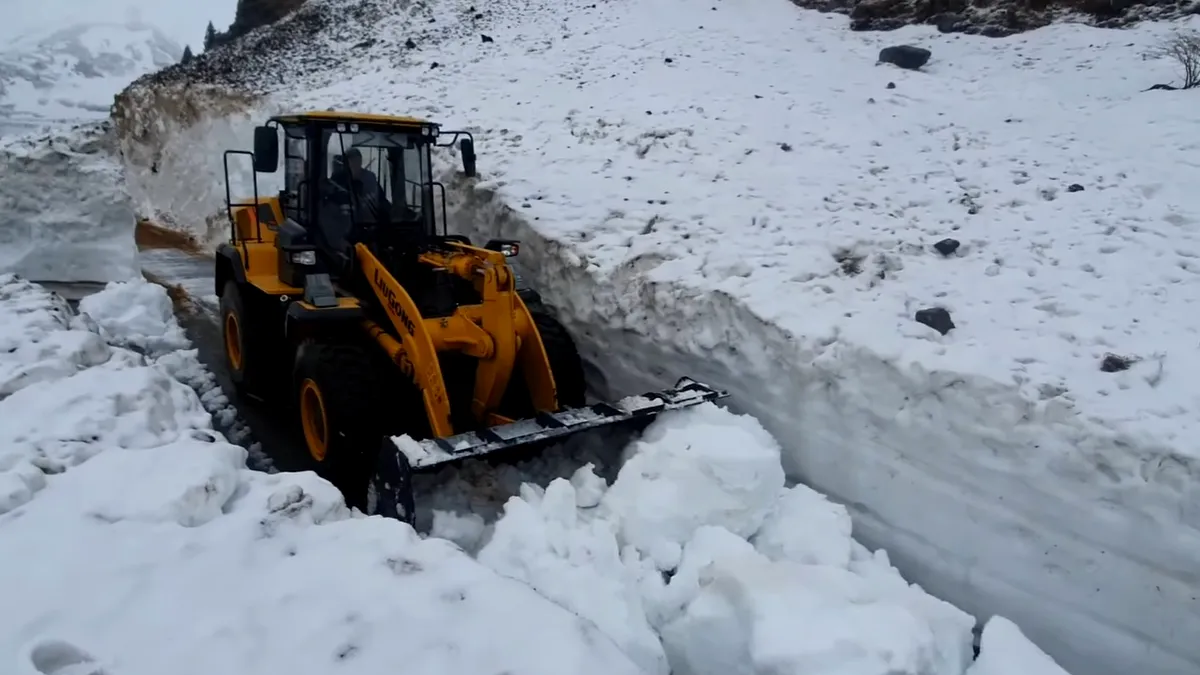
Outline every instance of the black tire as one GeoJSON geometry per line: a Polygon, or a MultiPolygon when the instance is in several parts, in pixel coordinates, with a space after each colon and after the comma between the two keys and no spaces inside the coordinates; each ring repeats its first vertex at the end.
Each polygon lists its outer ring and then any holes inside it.
{"type": "Polygon", "coordinates": [[[293,397],[300,441],[308,455],[316,472],[340,489],[348,506],[365,510],[367,486],[385,433],[384,417],[387,412],[380,395],[384,385],[377,359],[364,347],[353,344],[330,344],[306,340],[298,350],[295,358],[293,397]],[[313,421],[319,412],[320,425],[313,421]]]}
{"type": "Polygon", "coordinates": [[[560,406],[580,407],[586,403],[586,380],[582,361],[573,338],[562,324],[543,305],[528,308],[541,337],[555,382],[558,401],[560,406]]]}
{"type": "Polygon", "coordinates": [[[247,315],[245,298],[241,287],[232,279],[225,284],[220,301],[222,336],[226,369],[238,394],[257,393],[264,381],[268,366],[262,346],[266,343],[266,337],[263,333],[264,327],[247,315]]]}
{"type": "MultiPolygon", "coordinates": [[[[580,407],[586,404],[586,378],[582,360],[572,337],[566,329],[540,301],[534,293],[531,298],[521,293],[542,341],[555,383],[559,407],[580,407]]],[[[527,385],[522,375],[517,373],[510,383],[500,408],[508,416],[519,418],[529,417],[534,413],[527,385]]]]}

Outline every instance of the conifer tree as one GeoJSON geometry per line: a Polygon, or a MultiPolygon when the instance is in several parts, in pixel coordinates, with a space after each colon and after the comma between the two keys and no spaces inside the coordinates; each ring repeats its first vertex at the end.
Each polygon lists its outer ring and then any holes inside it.
{"type": "Polygon", "coordinates": [[[216,45],[217,41],[217,32],[212,22],[210,20],[207,26],[203,44],[204,50],[207,51],[216,45]]]}

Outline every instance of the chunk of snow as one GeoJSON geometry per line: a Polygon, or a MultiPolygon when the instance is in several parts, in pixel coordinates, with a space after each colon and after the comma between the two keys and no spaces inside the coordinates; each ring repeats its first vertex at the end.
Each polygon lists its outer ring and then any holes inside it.
{"type": "Polygon", "coordinates": [[[575,489],[568,480],[555,479],[539,497],[527,491],[523,498],[513,496],[505,506],[504,515],[496,524],[490,540],[479,553],[478,560],[504,576],[526,582],[539,593],[589,622],[616,645],[648,675],[667,675],[670,671],[660,642],[648,623],[641,599],[621,558],[613,523],[602,519],[582,520],[578,513],[575,489]]]}
{"type": "Polygon", "coordinates": [[[481,516],[473,513],[461,514],[435,509],[431,511],[433,518],[429,536],[445,539],[453,542],[470,554],[476,553],[483,542],[487,529],[487,525],[481,516]]]}
{"type": "MultiPolygon", "coordinates": [[[[970,660],[972,617],[947,606],[958,623],[953,634],[936,630],[926,617],[890,597],[868,579],[843,568],[770,561],[727,532],[724,537],[739,550],[733,555],[709,554],[713,560],[699,572],[699,591],[680,615],[662,627],[662,638],[675,673],[682,675],[749,675],[821,673],[844,673],[848,675],[958,675],[970,660]]],[[[713,534],[697,533],[703,547],[712,547],[717,540],[713,534]]]]}
{"type": "Polygon", "coordinates": [[[632,454],[621,468],[618,479],[603,496],[603,506],[619,519],[623,541],[649,552],[665,542],[681,547],[701,525],[720,525],[745,538],[757,531],[774,503],[785,481],[777,442],[752,417],[735,415],[709,402],[681,411],[665,414],[649,426],[628,452],[632,454]]]}
{"type": "Polygon", "coordinates": [[[575,471],[571,477],[570,482],[575,491],[576,505],[581,508],[591,508],[599,505],[608,487],[606,481],[594,473],[595,465],[589,462],[575,471]]]}
{"type": "Polygon", "coordinates": [[[1066,671],[1027,638],[1015,624],[1001,616],[992,616],[985,625],[982,633],[979,656],[967,670],[965,675],[1068,675],[1066,671]]]}
{"type": "Polygon", "coordinates": [[[10,274],[0,274],[0,305],[6,309],[7,320],[0,324],[0,399],[36,382],[57,380],[79,370],[106,362],[112,356],[109,347],[97,333],[82,328],[65,300],[39,286],[10,274]]]}
{"type": "Polygon", "coordinates": [[[798,485],[784,490],[751,540],[756,550],[771,560],[847,568],[850,563],[853,540],[851,539],[852,523],[849,514],[844,506],[832,503],[824,496],[803,485],[798,485]]]}
{"type": "Polygon", "coordinates": [[[140,278],[125,282],[110,282],[103,292],[87,295],[79,303],[79,310],[95,321],[104,335],[116,344],[153,352],[180,350],[189,345],[182,329],[174,319],[174,308],[171,298],[162,291],[162,287],[140,278]]]}

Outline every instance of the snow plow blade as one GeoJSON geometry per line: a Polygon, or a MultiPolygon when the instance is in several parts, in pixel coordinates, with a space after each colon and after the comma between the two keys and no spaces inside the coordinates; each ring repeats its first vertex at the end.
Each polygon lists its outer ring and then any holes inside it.
{"type": "Polygon", "coordinates": [[[533,443],[556,440],[584,431],[634,421],[648,421],[664,412],[681,409],[727,397],[728,393],[684,377],[673,388],[629,397],[613,403],[599,403],[552,413],[540,413],[534,417],[448,437],[416,441],[408,437],[385,437],[368,498],[368,511],[412,523],[414,511],[411,477],[414,472],[427,471],[449,463],[483,456],[533,443]]]}

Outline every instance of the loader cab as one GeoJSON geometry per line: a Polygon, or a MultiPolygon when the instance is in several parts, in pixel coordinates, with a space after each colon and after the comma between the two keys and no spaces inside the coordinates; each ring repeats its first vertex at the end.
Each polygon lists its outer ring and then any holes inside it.
{"type": "Polygon", "coordinates": [[[257,173],[273,173],[278,170],[282,138],[283,184],[278,200],[284,220],[274,235],[280,252],[280,275],[285,284],[313,269],[295,269],[292,260],[313,260],[336,279],[344,272],[352,257],[354,242],[409,242],[414,246],[446,235],[444,186],[432,179],[432,148],[447,147],[458,141],[465,174],[475,176],[474,141],[467,132],[442,132],[437,124],[414,118],[340,114],[329,112],[275,117],[255,131],[254,164],[257,173]]]}

